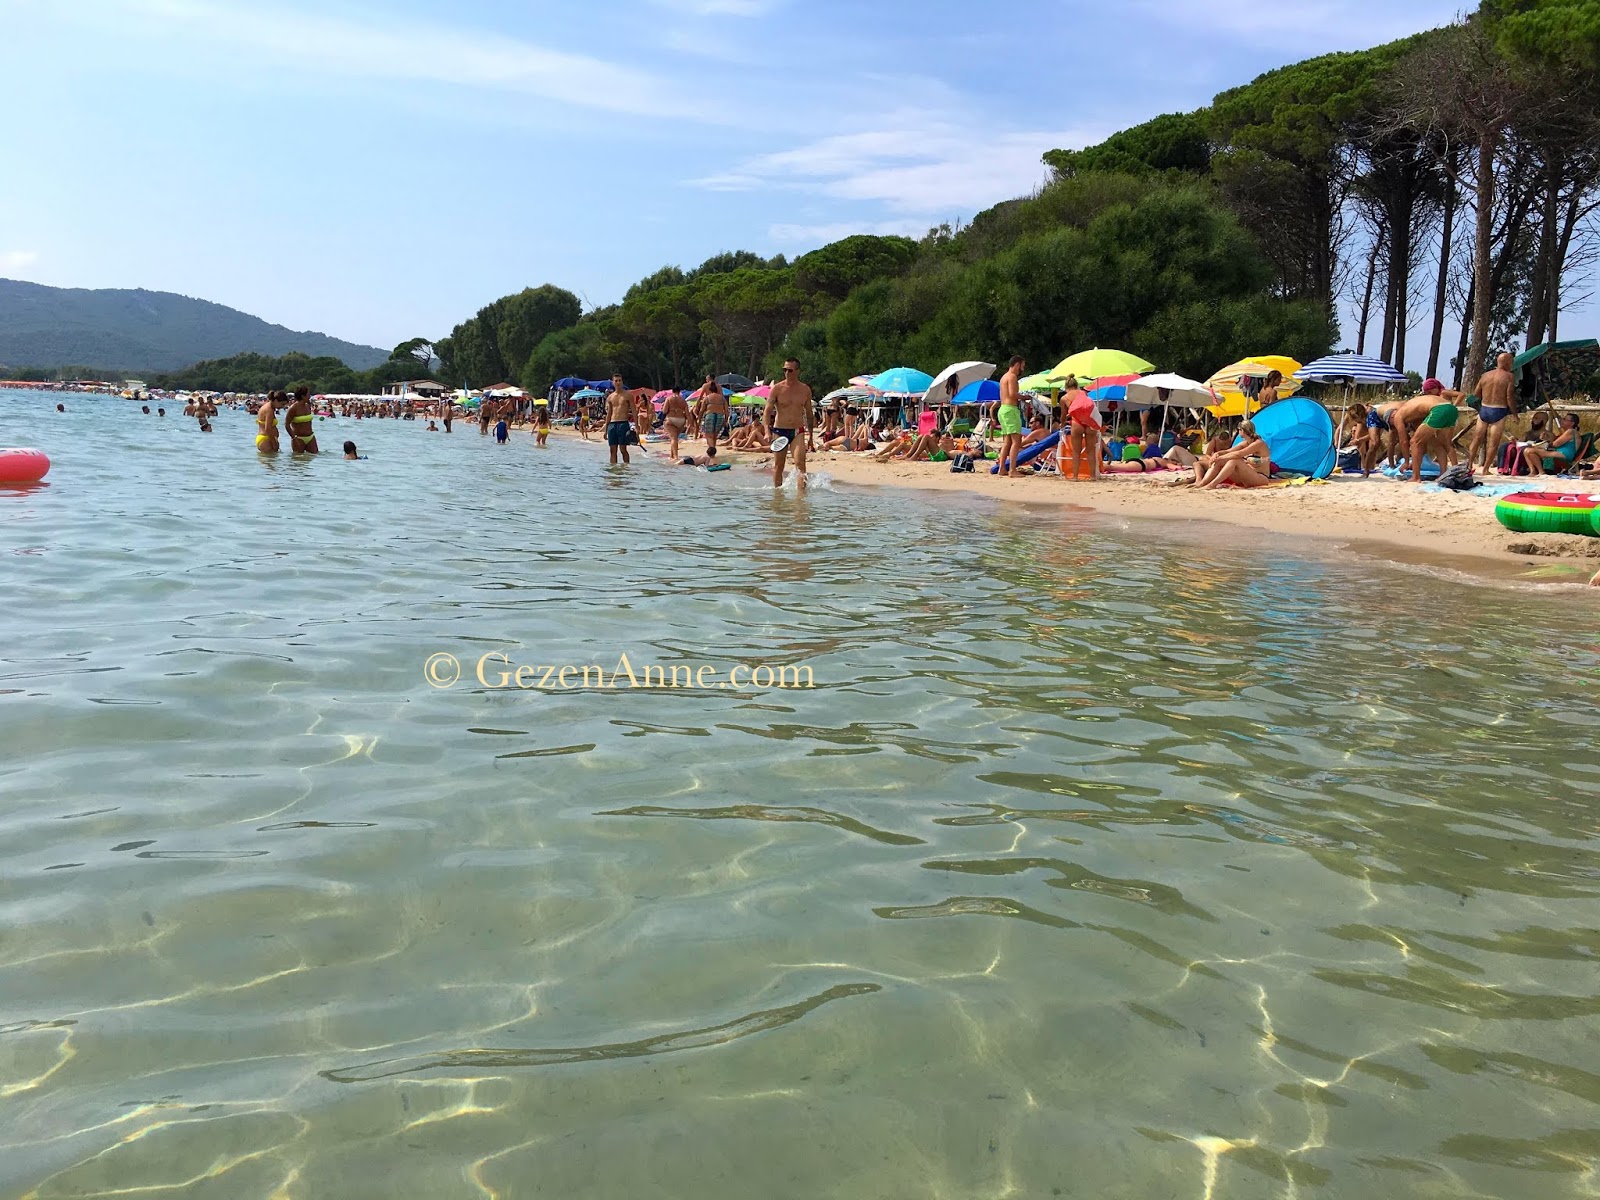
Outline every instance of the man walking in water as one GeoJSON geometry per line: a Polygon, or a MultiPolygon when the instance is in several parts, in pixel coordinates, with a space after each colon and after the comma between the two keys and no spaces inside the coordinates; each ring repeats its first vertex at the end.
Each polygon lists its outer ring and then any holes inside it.
{"type": "Polygon", "coordinates": [[[1515,359],[1510,353],[1501,353],[1496,359],[1496,367],[1480,376],[1476,389],[1480,405],[1466,460],[1468,467],[1476,466],[1480,448],[1484,449],[1483,469],[1487,473],[1494,468],[1503,434],[1505,419],[1518,413],[1516,387],[1512,369],[1515,359]]]}
{"type": "Polygon", "coordinates": [[[1002,436],[999,463],[999,474],[1004,477],[1015,477],[1016,460],[1021,448],[1023,436],[1023,424],[1020,409],[1020,394],[1019,381],[1026,364],[1023,356],[1013,356],[1000,382],[1000,399],[997,412],[998,426],[1002,436]]]}
{"type": "Polygon", "coordinates": [[[788,439],[783,448],[776,450],[773,465],[773,487],[781,487],[789,449],[794,449],[798,483],[804,487],[807,441],[810,435],[813,402],[811,389],[799,379],[799,360],[790,356],[784,363],[784,379],[772,387],[765,411],[765,420],[775,439],[788,439]],[[806,434],[807,440],[800,440],[800,433],[806,434]]]}
{"type": "Polygon", "coordinates": [[[719,437],[727,432],[730,424],[731,410],[726,396],[713,377],[708,376],[698,395],[697,402],[700,408],[700,422],[708,451],[716,447],[719,437]]]}
{"type": "Polygon", "coordinates": [[[606,397],[606,407],[607,421],[605,429],[611,465],[617,465],[619,450],[622,463],[631,464],[628,448],[635,433],[633,423],[634,417],[632,397],[624,388],[621,374],[612,376],[612,390],[606,397]]]}

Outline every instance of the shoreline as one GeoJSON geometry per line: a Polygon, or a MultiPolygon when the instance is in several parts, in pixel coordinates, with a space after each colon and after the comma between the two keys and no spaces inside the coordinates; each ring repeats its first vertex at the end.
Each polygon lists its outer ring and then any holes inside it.
{"type": "MultiPolygon", "coordinates": [[[[808,472],[828,475],[835,484],[970,495],[1031,506],[1048,506],[1138,520],[1212,522],[1238,529],[1315,539],[1319,543],[1406,565],[1436,565],[1495,580],[1526,578],[1531,569],[1549,577],[1543,582],[1583,584],[1600,565],[1600,538],[1573,535],[1516,533],[1501,526],[1494,515],[1494,499],[1466,493],[1424,492],[1417,485],[1380,478],[1333,476],[1326,482],[1256,489],[1203,491],[1169,486],[1164,476],[1117,476],[1099,481],[1066,481],[1055,475],[1002,479],[979,468],[973,473],[951,473],[943,463],[877,462],[866,456],[823,451],[807,456],[808,472]]],[[[1526,489],[1600,494],[1600,482],[1543,477],[1525,479],[1526,489]]],[[[770,454],[719,450],[739,470],[760,469],[770,462],[770,454]]],[[[663,443],[649,443],[650,453],[664,455],[663,443]]],[[[565,428],[552,436],[579,437],[565,428]]],[[[701,454],[704,443],[685,442],[701,454]]],[[[1485,482],[1513,482],[1495,477],[1485,482]]]]}

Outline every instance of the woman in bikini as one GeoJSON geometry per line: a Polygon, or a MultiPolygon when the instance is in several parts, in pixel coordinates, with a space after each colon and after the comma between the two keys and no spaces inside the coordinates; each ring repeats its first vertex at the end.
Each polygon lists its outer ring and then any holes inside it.
{"type": "Polygon", "coordinates": [[[278,454],[280,449],[279,437],[276,419],[277,406],[282,400],[282,393],[277,391],[269,391],[266,401],[259,407],[257,414],[258,432],[256,436],[256,447],[261,454],[278,454]]]}
{"type": "Polygon", "coordinates": [[[1270,450],[1266,441],[1259,436],[1252,422],[1244,421],[1239,428],[1240,444],[1201,460],[1201,470],[1194,486],[1212,490],[1229,483],[1242,488],[1262,487],[1271,482],[1270,450]]]}
{"type": "Polygon", "coordinates": [[[309,400],[309,387],[302,386],[295,391],[293,400],[285,411],[285,427],[290,436],[292,453],[315,454],[319,452],[314,430],[315,416],[309,400]]]}

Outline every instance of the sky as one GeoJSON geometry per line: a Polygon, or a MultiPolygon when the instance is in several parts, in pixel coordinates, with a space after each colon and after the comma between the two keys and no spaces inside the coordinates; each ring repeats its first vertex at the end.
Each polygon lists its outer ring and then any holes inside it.
{"type": "Polygon", "coordinates": [[[1163,112],[1189,110],[1268,69],[1331,50],[1364,48],[1454,19],[1455,0],[990,0],[521,0],[0,0],[0,27],[7,31],[6,118],[0,122],[0,276],[70,287],[142,287],[215,300],[277,323],[387,348],[413,336],[439,337],[497,296],[550,281],[596,306],[617,301],[632,282],[667,263],[690,267],[725,249],[794,256],[853,232],[921,234],[1039,186],[1045,149],[1080,147],[1163,112]]]}

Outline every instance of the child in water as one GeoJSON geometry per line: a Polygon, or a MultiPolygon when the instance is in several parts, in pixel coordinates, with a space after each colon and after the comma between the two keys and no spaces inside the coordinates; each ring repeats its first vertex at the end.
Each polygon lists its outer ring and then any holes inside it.
{"type": "Polygon", "coordinates": [[[358,460],[362,458],[357,452],[356,444],[350,440],[346,440],[343,445],[343,456],[345,460],[358,460]]]}

